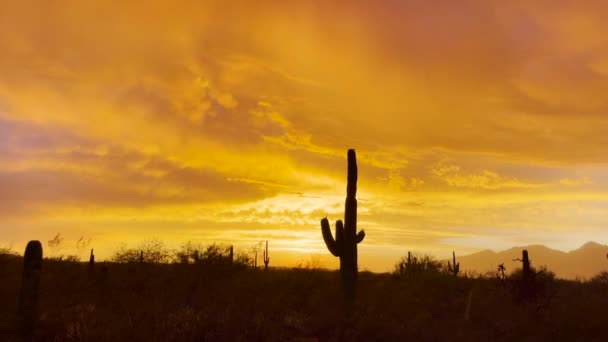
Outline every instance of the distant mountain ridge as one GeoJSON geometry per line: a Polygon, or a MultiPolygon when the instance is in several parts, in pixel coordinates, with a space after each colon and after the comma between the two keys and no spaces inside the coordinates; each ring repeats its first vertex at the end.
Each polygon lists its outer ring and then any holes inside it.
{"type": "Polygon", "coordinates": [[[534,245],[514,247],[500,252],[496,252],[489,250],[485,250],[468,255],[461,256],[457,256],[462,272],[467,271],[474,271],[480,273],[495,272],[499,264],[504,263],[508,274],[517,268],[521,268],[521,263],[513,260],[521,257],[522,250],[528,250],[532,266],[537,268],[545,265],[547,269],[555,273],[557,277],[567,279],[588,279],[603,271],[608,271],[608,245],[603,245],[596,242],[588,242],[577,249],[567,252],[552,249],[543,245],[534,245]]]}

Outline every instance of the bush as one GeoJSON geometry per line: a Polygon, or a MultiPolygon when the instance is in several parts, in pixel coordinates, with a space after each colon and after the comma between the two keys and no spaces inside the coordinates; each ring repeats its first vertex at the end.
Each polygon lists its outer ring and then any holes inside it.
{"type": "Polygon", "coordinates": [[[427,275],[438,275],[444,272],[446,267],[439,261],[428,255],[421,256],[417,256],[412,253],[409,257],[407,256],[402,257],[395,266],[395,274],[404,276],[427,275]]]}
{"type": "Polygon", "coordinates": [[[9,247],[0,247],[0,256],[10,257],[14,257],[19,255],[18,253],[14,251],[9,247]]]}
{"type": "Polygon", "coordinates": [[[589,282],[593,285],[600,287],[607,288],[608,286],[608,272],[604,271],[600,273],[591,278],[589,282]]]}
{"type": "Polygon", "coordinates": [[[117,250],[110,259],[114,262],[121,263],[136,263],[141,261],[145,263],[166,263],[172,261],[172,254],[170,250],[165,247],[164,242],[156,239],[149,239],[151,240],[146,240],[140,243],[136,249],[128,249],[123,244],[118,251],[117,250]]]}

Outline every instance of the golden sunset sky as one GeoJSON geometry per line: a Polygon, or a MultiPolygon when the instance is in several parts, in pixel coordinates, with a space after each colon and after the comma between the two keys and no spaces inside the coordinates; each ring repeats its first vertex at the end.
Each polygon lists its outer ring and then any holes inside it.
{"type": "Polygon", "coordinates": [[[343,216],[346,181],[346,149],[356,148],[359,165],[359,227],[368,233],[359,249],[360,269],[387,271],[409,250],[445,257],[453,250],[460,255],[488,248],[496,250],[537,243],[568,251],[590,240],[608,242],[608,37],[608,1],[530,1],[173,1],[160,4],[114,1],[6,1],[0,10],[0,243],[20,250],[29,239],[45,241],[62,232],[67,253],[78,237],[91,238],[99,259],[107,258],[121,243],[132,247],[145,238],[160,238],[173,248],[186,241],[233,243],[238,251],[248,250],[258,241],[269,240],[271,265],[289,265],[312,260],[330,268],[339,265],[323,244],[319,222],[326,214],[332,223],[343,216]]]}

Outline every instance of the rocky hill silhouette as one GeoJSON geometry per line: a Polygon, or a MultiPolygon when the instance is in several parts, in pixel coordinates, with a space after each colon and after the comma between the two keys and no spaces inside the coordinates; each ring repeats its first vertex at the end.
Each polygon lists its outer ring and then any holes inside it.
{"type": "Polygon", "coordinates": [[[489,250],[485,250],[472,254],[459,257],[458,259],[461,263],[461,269],[468,272],[473,271],[480,273],[484,273],[490,271],[494,272],[499,264],[504,263],[508,273],[521,266],[519,262],[513,260],[521,257],[521,251],[524,249],[528,250],[533,267],[545,266],[559,277],[566,279],[588,279],[603,271],[608,271],[608,245],[603,245],[596,242],[588,242],[577,249],[567,252],[552,249],[543,245],[531,245],[514,247],[500,252],[496,252],[489,250]]]}

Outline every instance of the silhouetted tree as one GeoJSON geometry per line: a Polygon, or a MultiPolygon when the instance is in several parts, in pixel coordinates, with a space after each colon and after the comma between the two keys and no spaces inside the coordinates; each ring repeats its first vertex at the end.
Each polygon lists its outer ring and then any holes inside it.
{"type": "Polygon", "coordinates": [[[425,256],[419,257],[409,251],[407,257],[402,257],[398,262],[395,268],[395,272],[399,275],[410,277],[413,277],[423,275],[432,275],[430,274],[439,275],[445,268],[446,265],[430,256],[425,256]]]}

